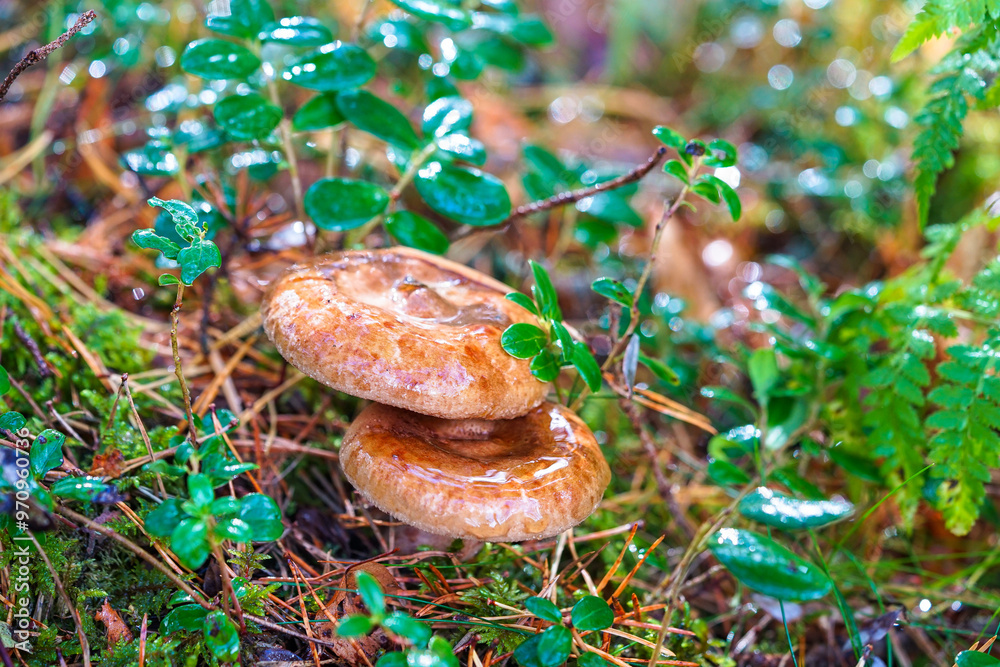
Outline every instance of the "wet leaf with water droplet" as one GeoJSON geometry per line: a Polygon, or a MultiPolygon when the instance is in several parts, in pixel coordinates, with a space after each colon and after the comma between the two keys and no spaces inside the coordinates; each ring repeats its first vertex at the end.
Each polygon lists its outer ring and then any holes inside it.
{"type": "Polygon", "coordinates": [[[316,225],[322,229],[334,231],[343,231],[358,227],[383,212],[388,205],[389,197],[385,190],[376,185],[365,181],[347,179],[334,178],[319,180],[308,189],[304,198],[305,210],[316,225]]]}
{"type": "Polygon", "coordinates": [[[475,169],[462,167],[433,160],[418,171],[415,181],[417,192],[433,210],[455,221],[473,226],[486,226],[498,224],[506,218],[511,208],[510,199],[502,181],[490,174],[475,169]]]}
{"type": "Polygon", "coordinates": [[[365,50],[353,44],[337,43],[325,45],[293,62],[283,74],[283,78],[305,88],[322,91],[340,91],[358,87],[369,81],[376,73],[376,64],[365,50]]]}
{"type": "Polygon", "coordinates": [[[202,39],[189,43],[179,60],[184,71],[199,77],[212,80],[223,79],[243,79],[255,71],[261,64],[260,59],[245,47],[229,41],[217,39],[202,39]]]}
{"type": "Polygon", "coordinates": [[[764,487],[760,487],[740,501],[739,509],[742,515],[760,523],[785,530],[799,530],[822,527],[849,517],[855,509],[851,503],[839,497],[831,500],[802,500],[791,497],[764,487]]]}
{"type": "Polygon", "coordinates": [[[804,601],[822,598],[831,590],[832,583],[825,573],[768,537],[749,531],[725,527],[708,538],[708,548],[717,559],[743,584],[757,591],[780,600],[804,601]]]}

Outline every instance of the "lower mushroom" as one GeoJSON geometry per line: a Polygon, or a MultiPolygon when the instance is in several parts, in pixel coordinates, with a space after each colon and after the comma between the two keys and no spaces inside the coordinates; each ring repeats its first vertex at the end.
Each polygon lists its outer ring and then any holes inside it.
{"type": "Polygon", "coordinates": [[[428,532],[456,538],[490,541],[519,541],[556,535],[581,522],[595,510],[610,479],[610,470],[591,431],[577,415],[564,406],[546,402],[522,417],[504,420],[468,422],[435,418],[380,404],[372,404],[359,415],[344,436],[339,459],[346,476],[365,497],[388,514],[428,532]]]}

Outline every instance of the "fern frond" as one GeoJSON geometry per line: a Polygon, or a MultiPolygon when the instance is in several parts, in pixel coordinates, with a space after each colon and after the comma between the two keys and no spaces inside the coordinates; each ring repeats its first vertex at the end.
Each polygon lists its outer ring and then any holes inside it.
{"type": "Polygon", "coordinates": [[[995,0],[928,0],[922,11],[918,13],[894,49],[891,58],[894,63],[904,58],[926,42],[953,30],[964,30],[989,18],[996,19],[1000,14],[1000,3],[995,0]]]}
{"type": "MultiPolygon", "coordinates": [[[[915,119],[922,129],[914,141],[913,159],[916,164],[916,175],[914,184],[921,226],[927,223],[930,200],[935,191],[938,176],[954,165],[954,152],[959,146],[963,132],[963,123],[970,109],[970,99],[981,102],[985,97],[989,86],[985,77],[996,73],[1000,65],[996,57],[997,25],[991,21],[969,33],[935,70],[942,75],[930,88],[931,98],[915,119]]],[[[980,0],[969,5],[982,5],[977,20],[981,21],[987,17],[985,4],[980,0]]]]}
{"type": "Polygon", "coordinates": [[[939,492],[947,528],[957,535],[967,534],[977,518],[985,496],[985,483],[989,481],[989,469],[1000,464],[1000,381],[997,374],[1000,369],[1000,331],[993,329],[981,346],[954,345],[947,350],[951,360],[940,364],[937,370],[945,382],[930,393],[928,398],[940,408],[926,419],[926,427],[937,432],[931,440],[930,459],[938,464],[934,474],[943,480],[939,492]]]}

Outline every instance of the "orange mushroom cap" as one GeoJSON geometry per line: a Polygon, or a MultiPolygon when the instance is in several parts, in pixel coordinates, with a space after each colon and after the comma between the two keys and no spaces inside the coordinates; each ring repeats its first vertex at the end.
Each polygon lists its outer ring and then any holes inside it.
{"type": "Polygon", "coordinates": [[[452,419],[474,418],[501,419],[525,414],[544,400],[548,386],[531,375],[528,361],[509,356],[501,347],[500,338],[506,326],[519,322],[537,323],[533,315],[504,297],[511,289],[491,277],[454,262],[405,247],[380,250],[340,252],[292,267],[271,286],[262,303],[263,327],[283,357],[312,378],[345,393],[430,415],[452,419]]]}
{"type": "Polygon", "coordinates": [[[345,434],[339,456],[343,472],[361,494],[386,513],[428,532],[458,538],[488,541],[519,541],[556,535],[581,522],[595,510],[610,479],[610,471],[592,432],[576,414],[562,405],[546,402],[522,417],[505,420],[444,420],[376,403],[364,409],[345,434]]]}

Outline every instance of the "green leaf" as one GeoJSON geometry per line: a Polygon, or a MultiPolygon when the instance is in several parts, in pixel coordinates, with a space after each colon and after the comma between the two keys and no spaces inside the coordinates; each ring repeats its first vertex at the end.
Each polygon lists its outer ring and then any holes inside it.
{"type": "Polygon", "coordinates": [[[594,631],[606,629],[612,626],[615,618],[614,612],[602,598],[592,595],[588,595],[580,599],[573,607],[571,617],[574,627],[581,631],[594,631]]]}
{"type": "Polygon", "coordinates": [[[256,38],[264,25],[274,21],[274,13],[268,0],[228,0],[224,2],[216,2],[208,3],[208,15],[205,23],[210,30],[230,36],[246,39],[256,38]]]}
{"type": "Polygon", "coordinates": [[[11,387],[8,372],[0,365],[0,396],[4,395],[9,391],[11,387]]]}
{"type": "Polygon", "coordinates": [[[145,529],[151,536],[162,538],[169,536],[174,532],[180,523],[188,515],[182,509],[180,499],[170,497],[147,514],[144,520],[145,529]]]}
{"type": "Polygon", "coordinates": [[[389,194],[377,185],[366,181],[336,178],[317,180],[307,191],[304,198],[305,211],[319,228],[332,231],[343,231],[359,227],[384,211],[389,203],[389,194]]]}
{"type": "Polygon", "coordinates": [[[252,530],[248,524],[237,518],[233,517],[219,521],[212,530],[214,535],[218,541],[231,540],[237,543],[246,543],[252,540],[252,530]]]}
{"type": "Polygon", "coordinates": [[[930,13],[925,11],[918,13],[894,48],[891,55],[891,62],[895,63],[909,55],[925,42],[943,33],[947,28],[947,24],[943,24],[930,13]]]}
{"type": "Polygon", "coordinates": [[[734,166],[737,161],[737,149],[730,142],[720,139],[716,139],[708,143],[708,152],[704,161],[705,165],[711,167],[727,167],[734,166]]]}
{"type": "Polygon", "coordinates": [[[654,136],[662,143],[667,146],[675,149],[679,151],[683,151],[687,144],[687,140],[682,136],[671,128],[664,126],[656,126],[652,132],[654,136]]]}
{"type": "Polygon", "coordinates": [[[544,349],[532,359],[529,366],[531,373],[542,382],[549,382],[553,381],[558,377],[561,367],[557,358],[550,350],[544,349]]]}
{"type": "Polygon", "coordinates": [[[557,667],[565,662],[569,657],[572,647],[572,634],[569,629],[560,625],[555,625],[521,643],[514,651],[514,657],[522,667],[557,667]]]}
{"type": "Polygon", "coordinates": [[[171,274],[161,274],[158,278],[158,285],[163,286],[167,286],[180,284],[179,279],[175,276],[171,274]]]}
{"type": "Polygon", "coordinates": [[[226,495],[212,501],[209,507],[210,513],[217,518],[224,516],[231,516],[237,514],[240,508],[240,501],[236,498],[232,496],[226,495]]]}
{"type": "Polygon", "coordinates": [[[56,496],[64,498],[87,502],[96,501],[99,497],[113,489],[109,484],[105,483],[98,477],[83,476],[85,477],[65,477],[55,482],[50,488],[51,493],[56,496]]]}
{"type": "Polygon", "coordinates": [[[166,615],[161,622],[160,629],[160,634],[166,636],[181,631],[194,632],[202,629],[204,620],[209,611],[198,604],[188,604],[175,608],[166,615]]]}
{"type": "Polygon", "coordinates": [[[711,175],[703,175],[702,178],[714,185],[718,193],[725,202],[734,222],[738,220],[742,211],[742,206],[737,193],[729,184],[715,176],[711,175]]]}
{"type": "MultiPolygon", "coordinates": [[[[14,411],[8,411],[0,415],[0,428],[8,431],[12,433],[15,433],[25,427],[27,420],[21,413],[14,411]]],[[[7,374],[5,370],[3,374],[7,374]]]]}
{"type": "Polygon", "coordinates": [[[416,149],[419,145],[419,141],[408,119],[392,105],[365,90],[348,90],[338,94],[336,102],[341,113],[355,126],[397,147],[405,149],[416,149]]]}
{"type": "Polygon", "coordinates": [[[362,614],[348,615],[338,625],[336,631],[337,635],[341,637],[352,638],[365,636],[370,633],[374,626],[371,619],[367,616],[362,614]]]}
{"type": "Polygon", "coordinates": [[[161,252],[167,259],[175,259],[180,248],[177,244],[157,234],[152,229],[141,229],[133,232],[132,239],[135,244],[141,248],[157,250],[161,252]]]}
{"type": "Polygon", "coordinates": [[[548,335],[537,326],[529,323],[515,323],[506,329],[501,336],[501,344],[504,350],[510,355],[520,359],[527,359],[540,353],[548,345],[548,335]]]}
{"type": "Polygon", "coordinates": [[[196,240],[190,247],[180,250],[176,258],[181,267],[181,281],[187,285],[192,285],[199,276],[211,267],[221,267],[221,254],[215,243],[208,240],[196,240]]]}
{"type": "Polygon", "coordinates": [[[471,18],[468,13],[441,0],[391,0],[395,5],[419,18],[429,21],[444,24],[448,29],[456,31],[471,27],[471,18]]]}
{"type": "Polygon", "coordinates": [[[959,653],[956,657],[955,662],[958,667],[997,667],[1000,663],[1000,659],[986,653],[972,650],[966,650],[959,653]]]}
{"type": "Polygon", "coordinates": [[[188,492],[194,507],[200,509],[206,509],[211,505],[214,500],[214,489],[208,476],[201,473],[196,473],[189,476],[187,481],[188,485],[188,492]]]}
{"type": "Polygon", "coordinates": [[[720,203],[720,197],[719,192],[715,184],[707,180],[707,175],[702,175],[696,183],[691,187],[691,191],[696,194],[715,204],[720,203]]]}
{"type": "Polygon", "coordinates": [[[308,101],[294,114],[292,121],[292,128],[296,131],[309,131],[325,129],[338,125],[345,120],[337,105],[337,93],[321,93],[308,101]]]}
{"type": "Polygon", "coordinates": [[[428,163],[418,171],[415,181],[417,191],[431,209],[444,216],[463,224],[474,226],[488,226],[500,223],[509,215],[512,206],[503,182],[494,176],[472,168],[465,168],[435,160],[428,163]]]}
{"type": "Polygon", "coordinates": [[[345,90],[360,87],[375,76],[376,64],[369,54],[363,49],[354,44],[332,42],[294,61],[282,75],[285,80],[309,89],[328,92],[345,90]]]}
{"type": "Polygon", "coordinates": [[[203,631],[205,644],[216,658],[224,662],[234,662],[239,658],[240,648],[239,634],[237,628],[222,610],[216,610],[208,613],[203,622],[203,631]]]}
{"type": "Polygon", "coordinates": [[[391,651],[383,654],[378,660],[375,665],[375,667],[408,667],[407,654],[400,651],[391,651]]]}
{"type": "Polygon", "coordinates": [[[172,139],[175,146],[186,146],[189,154],[194,154],[204,152],[220,146],[226,143],[227,139],[224,133],[216,127],[192,119],[183,121],[174,131],[172,139]]]}
{"type": "Polygon", "coordinates": [[[265,139],[276,129],[282,118],[282,109],[270,103],[257,93],[249,93],[245,95],[234,95],[224,98],[216,104],[214,111],[215,120],[232,139],[247,141],[265,139]]]}
{"type": "Polygon", "coordinates": [[[453,133],[437,140],[437,147],[449,156],[479,166],[485,164],[487,157],[484,144],[480,141],[459,133],[453,133]]]}
{"type": "Polygon", "coordinates": [[[790,497],[765,487],[760,487],[742,499],[739,505],[739,511],[746,517],[763,524],[786,530],[800,530],[822,527],[847,518],[853,513],[854,508],[852,504],[840,498],[832,500],[802,500],[790,497]]]}
{"type": "Polygon", "coordinates": [[[558,304],[557,292],[545,268],[533,260],[528,260],[535,283],[532,288],[534,299],[538,305],[541,315],[552,321],[562,321],[562,314],[558,304]]]}
{"type": "Polygon", "coordinates": [[[524,294],[519,292],[514,292],[506,294],[505,298],[513,302],[537,316],[539,314],[537,308],[531,298],[524,294]]]}
{"type": "Polygon", "coordinates": [[[380,617],[385,614],[385,603],[383,590],[376,579],[370,574],[360,570],[356,575],[358,591],[369,611],[373,616],[380,617]]]}
{"type": "Polygon", "coordinates": [[[761,348],[754,351],[748,361],[748,372],[758,403],[765,404],[771,391],[779,379],[779,372],[774,348],[761,348]]]}
{"type": "Polygon", "coordinates": [[[140,149],[125,152],[122,156],[121,161],[130,170],[138,174],[146,176],[173,176],[178,173],[180,166],[177,156],[172,152],[169,145],[164,142],[155,140],[148,142],[140,149]]]}
{"type": "Polygon", "coordinates": [[[539,15],[535,14],[521,15],[516,19],[512,28],[509,32],[509,36],[525,45],[541,48],[554,44],[555,38],[551,30],[539,15]]]}
{"type": "Polygon", "coordinates": [[[578,667],[608,667],[609,663],[605,659],[593,652],[588,651],[581,654],[577,660],[578,667]]]}
{"type": "Polygon", "coordinates": [[[606,277],[602,277],[594,281],[592,285],[593,291],[626,307],[632,307],[634,302],[634,298],[630,290],[618,281],[606,277]]]}
{"type": "Polygon", "coordinates": [[[666,364],[659,360],[652,358],[640,353],[638,358],[639,362],[648,368],[660,379],[669,384],[676,386],[680,385],[680,378],[676,372],[666,364]]]}
{"type": "Polygon", "coordinates": [[[314,17],[297,16],[283,18],[276,22],[272,21],[263,26],[258,35],[259,40],[285,44],[290,46],[305,47],[318,47],[333,41],[333,35],[331,30],[314,17]]]}
{"type": "Polygon", "coordinates": [[[442,255],[449,249],[449,238],[432,223],[422,216],[408,211],[396,211],[386,217],[385,226],[389,234],[401,244],[435,254],[442,255]]]}
{"type": "Polygon", "coordinates": [[[725,528],[709,537],[708,548],[719,561],[743,584],[765,595],[787,601],[805,601],[818,599],[826,595],[832,587],[832,583],[825,573],[766,536],[744,530],[725,528]]]}
{"type": "Polygon", "coordinates": [[[581,342],[576,342],[572,348],[569,356],[571,362],[577,370],[592,392],[596,392],[601,388],[602,382],[601,372],[600,368],[587,345],[581,342]]]}
{"type": "MultiPolygon", "coordinates": [[[[574,344],[573,339],[567,328],[563,323],[556,321],[551,321],[551,340],[559,345],[560,349],[568,352],[574,344]]],[[[562,356],[568,356],[567,353],[562,356]]]]}
{"type": "Polygon", "coordinates": [[[238,518],[249,524],[253,533],[253,541],[262,542],[277,540],[283,533],[284,527],[281,521],[281,514],[274,500],[268,496],[258,493],[251,493],[241,498],[241,507],[238,518]]]}
{"type": "Polygon", "coordinates": [[[708,465],[706,471],[710,479],[717,484],[721,486],[741,486],[750,483],[750,477],[742,470],[730,462],[720,459],[713,459],[708,465]]]}
{"type": "Polygon", "coordinates": [[[685,165],[677,160],[670,160],[665,163],[663,170],[666,173],[675,177],[686,185],[690,185],[690,179],[685,165]]]}
{"type": "MultiPolygon", "coordinates": [[[[428,649],[430,653],[441,661],[441,667],[460,667],[457,657],[455,655],[453,647],[442,637],[436,635],[431,637],[428,643],[428,649]]],[[[422,667],[423,663],[418,660],[410,667],[422,667]]]]}
{"type": "Polygon", "coordinates": [[[561,623],[563,618],[561,612],[557,606],[549,600],[541,597],[534,596],[526,599],[524,604],[526,609],[537,617],[555,623],[561,623]]]}
{"type": "Polygon", "coordinates": [[[190,42],[181,57],[180,63],[183,70],[198,77],[211,80],[226,79],[244,79],[257,70],[261,63],[260,59],[245,47],[229,41],[209,38],[190,42]]]}
{"type": "Polygon", "coordinates": [[[37,479],[43,476],[49,471],[59,467],[63,464],[62,448],[65,441],[65,435],[52,429],[46,429],[37,436],[31,446],[29,456],[31,472],[37,479]]]}
{"type": "Polygon", "coordinates": [[[209,533],[207,525],[203,520],[191,517],[181,520],[172,533],[170,541],[171,548],[183,565],[191,569],[195,569],[201,566],[210,554],[211,547],[208,539],[209,533]]]}
{"type": "Polygon", "coordinates": [[[462,97],[452,96],[437,98],[424,109],[422,117],[422,130],[425,135],[440,138],[452,133],[468,130],[472,122],[473,108],[471,103],[462,97]]]}
{"type": "Polygon", "coordinates": [[[170,216],[178,235],[189,242],[204,235],[204,229],[199,222],[198,214],[191,206],[180,200],[163,200],[153,197],[147,200],[150,206],[163,208],[170,216]]]}
{"type": "Polygon", "coordinates": [[[399,612],[394,612],[387,617],[382,623],[383,627],[395,634],[408,640],[415,646],[420,647],[425,645],[430,638],[432,633],[430,627],[426,624],[413,618],[406,614],[399,612]]]}

